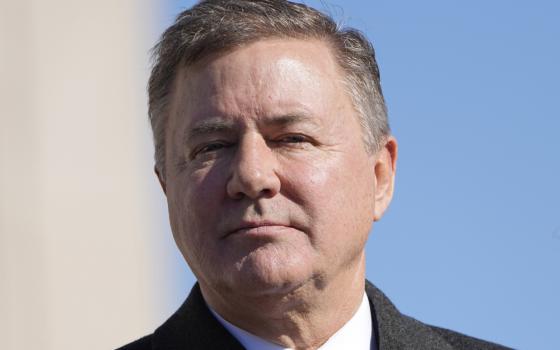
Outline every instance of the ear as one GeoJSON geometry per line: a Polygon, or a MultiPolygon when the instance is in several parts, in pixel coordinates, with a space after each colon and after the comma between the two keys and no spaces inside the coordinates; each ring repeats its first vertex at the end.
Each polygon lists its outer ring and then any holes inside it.
{"type": "Polygon", "coordinates": [[[154,166],[154,171],[158,179],[164,193],[166,196],[166,184],[165,179],[162,173],[157,167],[158,166],[154,166]]]}
{"type": "Polygon", "coordinates": [[[396,139],[392,136],[388,136],[385,145],[379,150],[376,156],[375,167],[375,196],[374,219],[376,221],[380,220],[390,203],[393,195],[395,174],[396,170],[396,164],[398,153],[398,147],[396,139]]]}

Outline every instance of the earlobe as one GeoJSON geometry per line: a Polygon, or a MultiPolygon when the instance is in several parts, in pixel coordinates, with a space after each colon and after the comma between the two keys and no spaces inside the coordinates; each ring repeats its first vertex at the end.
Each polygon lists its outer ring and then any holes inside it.
{"type": "Polygon", "coordinates": [[[162,173],[157,167],[158,166],[154,166],[154,171],[158,179],[164,193],[166,196],[166,183],[162,173]]]}
{"type": "Polygon", "coordinates": [[[389,136],[384,146],[378,152],[377,159],[375,165],[375,196],[374,221],[380,220],[390,203],[393,195],[394,187],[394,182],[396,170],[396,164],[398,153],[398,147],[396,139],[392,136],[389,136]]]}

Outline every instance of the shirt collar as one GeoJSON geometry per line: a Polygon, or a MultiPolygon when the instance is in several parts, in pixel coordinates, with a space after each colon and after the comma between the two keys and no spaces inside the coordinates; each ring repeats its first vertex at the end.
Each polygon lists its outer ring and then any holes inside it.
{"type": "MultiPolygon", "coordinates": [[[[327,340],[318,350],[333,350],[344,349],[367,350],[373,349],[371,345],[376,343],[372,337],[372,322],[369,301],[365,293],[364,294],[361,303],[357,311],[348,322],[344,325],[327,340]]],[[[219,315],[208,305],[211,312],[222,325],[248,350],[286,350],[290,349],[263,339],[248,332],[232,324],[224,319],[219,315]]]]}

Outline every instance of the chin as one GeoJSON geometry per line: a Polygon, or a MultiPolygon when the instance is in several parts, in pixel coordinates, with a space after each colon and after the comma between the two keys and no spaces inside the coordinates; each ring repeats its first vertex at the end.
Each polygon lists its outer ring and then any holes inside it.
{"type": "Polygon", "coordinates": [[[262,254],[252,254],[236,264],[233,270],[226,278],[229,282],[230,287],[234,289],[236,293],[242,293],[247,295],[258,296],[285,294],[290,293],[298,289],[313,279],[313,272],[310,263],[294,256],[282,259],[275,255],[262,252],[262,254]]]}

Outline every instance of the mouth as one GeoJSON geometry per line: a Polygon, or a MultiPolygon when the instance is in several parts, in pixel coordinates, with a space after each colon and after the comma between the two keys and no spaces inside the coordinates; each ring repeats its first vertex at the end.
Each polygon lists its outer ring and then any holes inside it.
{"type": "Polygon", "coordinates": [[[283,234],[289,231],[295,230],[295,228],[291,226],[280,223],[273,222],[267,221],[263,221],[259,222],[245,222],[231,230],[224,237],[233,236],[248,236],[255,237],[274,236],[278,235],[283,234]]]}

